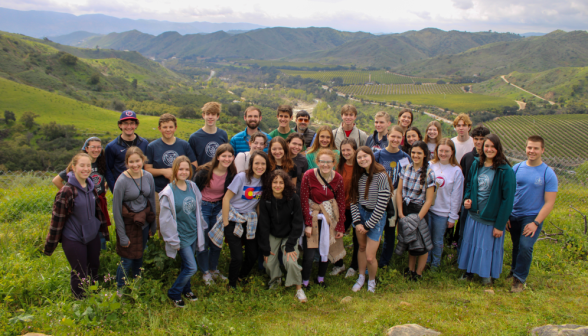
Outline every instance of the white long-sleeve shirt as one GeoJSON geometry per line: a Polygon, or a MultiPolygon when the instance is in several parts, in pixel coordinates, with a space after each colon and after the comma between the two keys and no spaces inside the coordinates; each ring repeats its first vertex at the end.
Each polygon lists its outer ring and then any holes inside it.
{"type": "Polygon", "coordinates": [[[454,223],[459,218],[458,213],[462,204],[464,176],[463,176],[460,165],[452,166],[451,164],[443,165],[439,162],[431,164],[431,168],[434,172],[436,177],[436,182],[438,189],[435,203],[430,209],[435,215],[443,217],[448,217],[448,222],[454,223]]]}

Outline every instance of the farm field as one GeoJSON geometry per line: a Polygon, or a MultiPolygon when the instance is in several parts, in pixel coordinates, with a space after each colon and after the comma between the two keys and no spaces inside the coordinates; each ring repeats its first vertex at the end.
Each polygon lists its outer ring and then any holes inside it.
{"type": "Polygon", "coordinates": [[[336,87],[335,89],[340,92],[354,96],[373,95],[417,94],[465,94],[459,85],[445,84],[439,85],[435,84],[425,85],[399,84],[393,84],[389,85],[381,84],[379,85],[353,85],[336,87]]]}
{"type": "Polygon", "coordinates": [[[303,78],[310,78],[319,80],[325,82],[329,82],[336,77],[341,77],[343,80],[343,84],[349,85],[358,84],[364,84],[370,81],[370,74],[371,76],[371,81],[380,84],[414,84],[415,82],[428,83],[435,83],[440,79],[426,78],[414,78],[397,75],[383,70],[371,71],[309,71],[287,70],[282,70],[283,73],[293,76],[300,76],[303,78]]]}
{"type": "Polygon", "coordinates": [[[271,60],[239,60],[235,61],[243,64],[257,64],[261,67],[265,66],[284,67],[312,68],[335,68],[339,65],[330,65],[318,63],[308,62],[294,62],[271,60]]]}
{"type": "MultiPolygon", "coordinates": [[[[116,124],[120,116],[120,112],[104,109],[77,101],[57,94],[13,82],[0,77],[0,111],[9,110],[14,112],[17,119],[26,111],[32,111],[40,116],[34,120],[39,124],[46,124],[54,121],[59,124],[68,125],[75,125],[79,133],[98,134],[110,134],[114,135],[119,133],[116,124]]],[[[149,138],[156,138],[161,136],[157,128],[159,117],[139,115],[140,123],[137,133],[141,136],[149,138]]],[[[179,119],[177,124],[180,131],[178,136],[185,139],[193,132],[202,126],[202,121],[179,119]]]]}
{"type": "Polygon", "coordinates": [[[575,161],[581,163],[588,158],[588,119],[588,115],[578,114],[576,115],[552,115],[530,116],[512,116],[502,117],[497,120],[489,122],[486,125],[495,133],[500,136],[504,146],[509,149],[520,155],[524,155],[525,151],[525,144],[528,136],[538,134],[546,140],[545,161],[553,165],[559,162],[571,164],[575,161]]]}
{"type": "Polygon", "coordinates": [[[445,95],[439,94],[413,94],[411,95],[363,95],[355,97],[378,102],[384,102],[389,103],[393,101],[403,103],[410,102],[417,105],[428,105],[452,110],[458,113],[481,110],[492,108],[500,108],[504,106],[516,106],[515,101],[506,98],[481,95],[477,94],[449,94],[445,95]]]}

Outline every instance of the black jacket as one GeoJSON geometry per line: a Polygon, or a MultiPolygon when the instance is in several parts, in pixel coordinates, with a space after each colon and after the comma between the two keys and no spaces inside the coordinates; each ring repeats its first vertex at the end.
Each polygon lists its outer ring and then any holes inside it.
{"type": "MultiPolygon", "coordinates": [[[[199,190],[201,191],[206,187],[205,182],[206,184],[206,180],[209,170],[207,169],[204,169],[197,171],[192,180],[195,182],[199,190]]],[[[227,171],[227,176],[225,182],[225,191],[226,191],[233,180],[234,176],[230,171],[227,171]]]]}
{"type": "Polygon", "coordinates": [[[462,158],[460,162],[461,169],[464,176],[464,184],[463,188],[464,190],[464,194],[465,196],[465,191],[466,185],[469,180],[469,174],[472,163],[473,163],[475,158],[479,157],[479,155],[476,148],[474,146],[474,149],[470,152],[465,154],[462,158]]]}
{"type": "Polygon", "coordinates": [[[293,194],[291,200],[281,199],[277,199],[272,195],[270,200],[261,200],[259,203],[259,214],[257,232],[259,245],[260,249],[264,256],[269,256],[271,251],[269,240],[269,235],[279,238],[288,238],[285,247],[286,253],[294,251],[298,240],[302,234],[304,225],[301,205],[299,195],[293,194]]]}

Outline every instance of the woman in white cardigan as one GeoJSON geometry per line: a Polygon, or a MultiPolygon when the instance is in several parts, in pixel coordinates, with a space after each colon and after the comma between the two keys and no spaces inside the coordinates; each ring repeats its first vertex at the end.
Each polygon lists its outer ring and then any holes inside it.
{"type": "Polygon", "coordinates": [[[173,302],[176,307],[185,307],[182,296],[191,301],[197,301],[196,296],[191,292],[190,280],[197,270],[195,252],[204,250],[204,231],[208,226],[202,218],[201,207],[202,196],[196,184],[190,180],[193,173],[190,159],[185,156],[179,156],[174,160],[172,168],[173,177],[171,182],[159,193],[160,207],[160,231],[165,242],[166,255],[174,259],[179,252],[182,261],[180,274],[168,292],[168,296],[173,302]]]}

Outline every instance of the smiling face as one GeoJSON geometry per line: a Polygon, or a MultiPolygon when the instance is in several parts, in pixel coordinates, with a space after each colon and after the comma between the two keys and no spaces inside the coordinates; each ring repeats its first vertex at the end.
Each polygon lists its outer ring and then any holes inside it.
{"type": "Polygon", "coordinates": [[[174,136],[175,132],[177,128],[173,121],[168,121],[166,122],[162,122],[158,128],[162,135],[162,138],[167,139],[172,139],[174,136]]]}
{"type": "Polygon", "coordinates": [[[352,146],[352,145],[347,143],[347,144],[342,145],[340,151],[341,149],[341,154],[345,159],[347,161],[351,160],[354,154],[354,150],[352,146]]]}
{"type": "Polygon", "coordinates": [[[92,140],[94,141],[89,141],[86,147],[86,152],[92,157],[94,161],[100,156],[102,149],[101,142],[96,140],[92,140]]]}
{"type": "Polygon", "coordinates": [[[356,159],[359,166],[367,171],[369,170],[371,163],[372,165],[372,160],[371,156],[367,153],[360,150],[359,150],[356,155],[356,159]]]}
{"type": "Polygon", "coordinates": [[[308,116],[300,116],[296,118],[297,130],[300,132],[304,132],[308,127],[310,123],[310,120],[308,116]]]}
{"type": "Polygon", "coordinates": [[[250,148],[251,151],[258,150],[263,150],[266,146],[266,142],[264,138],[260,136],[259,136],[255,138],[253,142],[249,142],[250,148]]]}
{"type": "Polygon", "coordinates": [[[463,120],[459,120],[455,128],[456,131],[459,136],[463,136],[468,135],[471,128],[471,126],[466,124],[463,120]]]}
{"type": "Polygon", "coordinates": [[[443,164],[447,164],[449,161],[453,152],[450,146],[446,145],[439,145],[437,148],[437,152],[439,159],[443,164]]]}
{"type": "Polygon", "coordinates": [[[191,165],[187,162],[181,162],[178,169],[176,178],[181,181],[185,181],[189,178],[190,174],[190,169],[189,165],[191,165]]]}
{"type": "Polygon", "coordinates": [[[335,163],[332,156],[323,154],[319,156],[318,161],[318,165],[321,173],[323,174],[327,174],[331,173],[335,163]]]}
{"type": "Polygon", "coordinates": [[[287,128],[289,128],[289,123],[291,119],[291,118],[288,112],[283,112],[279,111],[277,116],[278,122],[280,127],[287,128]]]}
{"type": "Polygon", "coordinates": [[[437,135],[438,137],[438,132],[437,127],[433,126],[430,126],[427,130],[427,134],[430,139],[436,139],[437,135]]]}
{"type": "Polygon", "coordinates": [[[202,116],[207,126],[215,126],[217,121],[220,117],[220,115],[215,113],[205,112],[204,113],[203,111],[202,116]]]}
{"type": "Polygon", "coordinates": [[[425,156],[425,154],[422,148],[418,147],[413,147],[411,151],[411,157],[414,163],[418,165],[423,163],[423,160],[425,156]]]}
{"type": "Polygon", "coordinates": [[[406,138],[409,145],[411,145],[415,142],[419,140],[420,140],[417,132],[411,130],[406,133],[406,138]]]}
{"type": "Polygon", "coordinates": [[[271,147],[270,149],[271,155],[275,158],[273,159],[279,160],[283,159],[284,155],[284,151],[280,143],[278,142],[274,142],[271,147]]]}
{"type": "Polygon", "coordinates": [[[229,151],[226,151],[224,152],[218,156],[219,165],[225,168],[229,168],[232,163],[234,159],[234,155],[229,151]]]}
{"type": "Polygon", "coordinates": [[[134,173],[140,173],[142,169],[143,165],[143,159],[137,154],[133,154],[129,156],[127,163],[127,167],[134,173]]]}
{"type": "Polygon", "coordinates": [[[284,191],[285,185],[284,181],[281,176],[277,175],[273,180],[271,186],[272,186],[272,190],[274,194],[280,194],[284,191]]]}
{"type": "Polygon", "coordinates": [[[291,154],[291,157],[295,157],[297,155],[302,151],[303,147],[303,143],[301,139],[297,138],[292,138],[290,141],[289,145],[289,149],[291,154]]]}
{"type": "Polygon", "coordinates": [[[137,130],[138,125],[136,121],[134,120],[125,120],[119,124],[119,127],[122,131],[124,135],[129,137],[134,135],[136,128],[137,130]]]}
{"type": "Polygon", "coordinates": [[[89,177],[92,170],[91,164],[91,160],[89,158],[85,157],[79,157],[76,164],[72,167],[72,171],[73,171],[78,181],[83,181],[87,179],[89,177]]]}
{"type": "Polygon", "coordinates": [[[387,121],[386,121],[385,117],[376,117],[374,123],[375,128],[378,133],[380,134],[384,134],[386,133],[389,126],[390,126],[391,122],[387,121]]]}
{"type": "Polygon", "coordinates": [[[331,140],[332,137],[330,132],[328,131],[323,131],[319,134],[318,138],[320,147],[323,148],[329,148],[331,140]]]}
{"type": "Polygon", "coordinates": [[[250,129],[257,129],[259,125],[259,124],[262,119],[260,111],[256,110],[252,110],[248,112],[247,113],[244,117],[245,122],[250,129]]]}
{"type": "Polygon", "coordinates": [[[484,142],[483,149],[487,159],[492,159],[496,156],[497,152],[497,150],[491,140],[488,139],[484,142]]]}
{"type": "Polygon", "coordinates": [[[473,139],[474,145],[477,150],[481,150],[483,146],[484,140],[485,137],[481,136],[474,136],[473,139]]]}
{"type": "Polygon", "coordinates": [[[253,159],[253,163],[252,167],[255,179],[256,178],[260,178],[265,172],[267,168],[267,166],[266,161],[264,157],[260,155],[256,155],[253,159]]]}
{"type": "Polygon", "coordinates": [[[355,122],[357,116],[352,112],[344,112],[342,115],[343,124],[349,127],[353,126],[355,122]]]}
{"type": "Polygon", "coordinates": [[[534,161],[540,159],[545,150],[540,142],[527,141],[526,150],[526,154],[529,160],[534,161]]]}
{"type": "Polygon", "coordinates": [[[407,128],[411,126],[412,120],[411,114],[408,112],[404,112],[399,118],[399,125],[404,128],[407,128]]]}
{"type": "Polygon", "coordinates": [[[394,147],[400,147],[400,145],[402,141],[402,133],[393,130],[388,134],[388,138],[389,144],[390,144],[394,147]]]}

